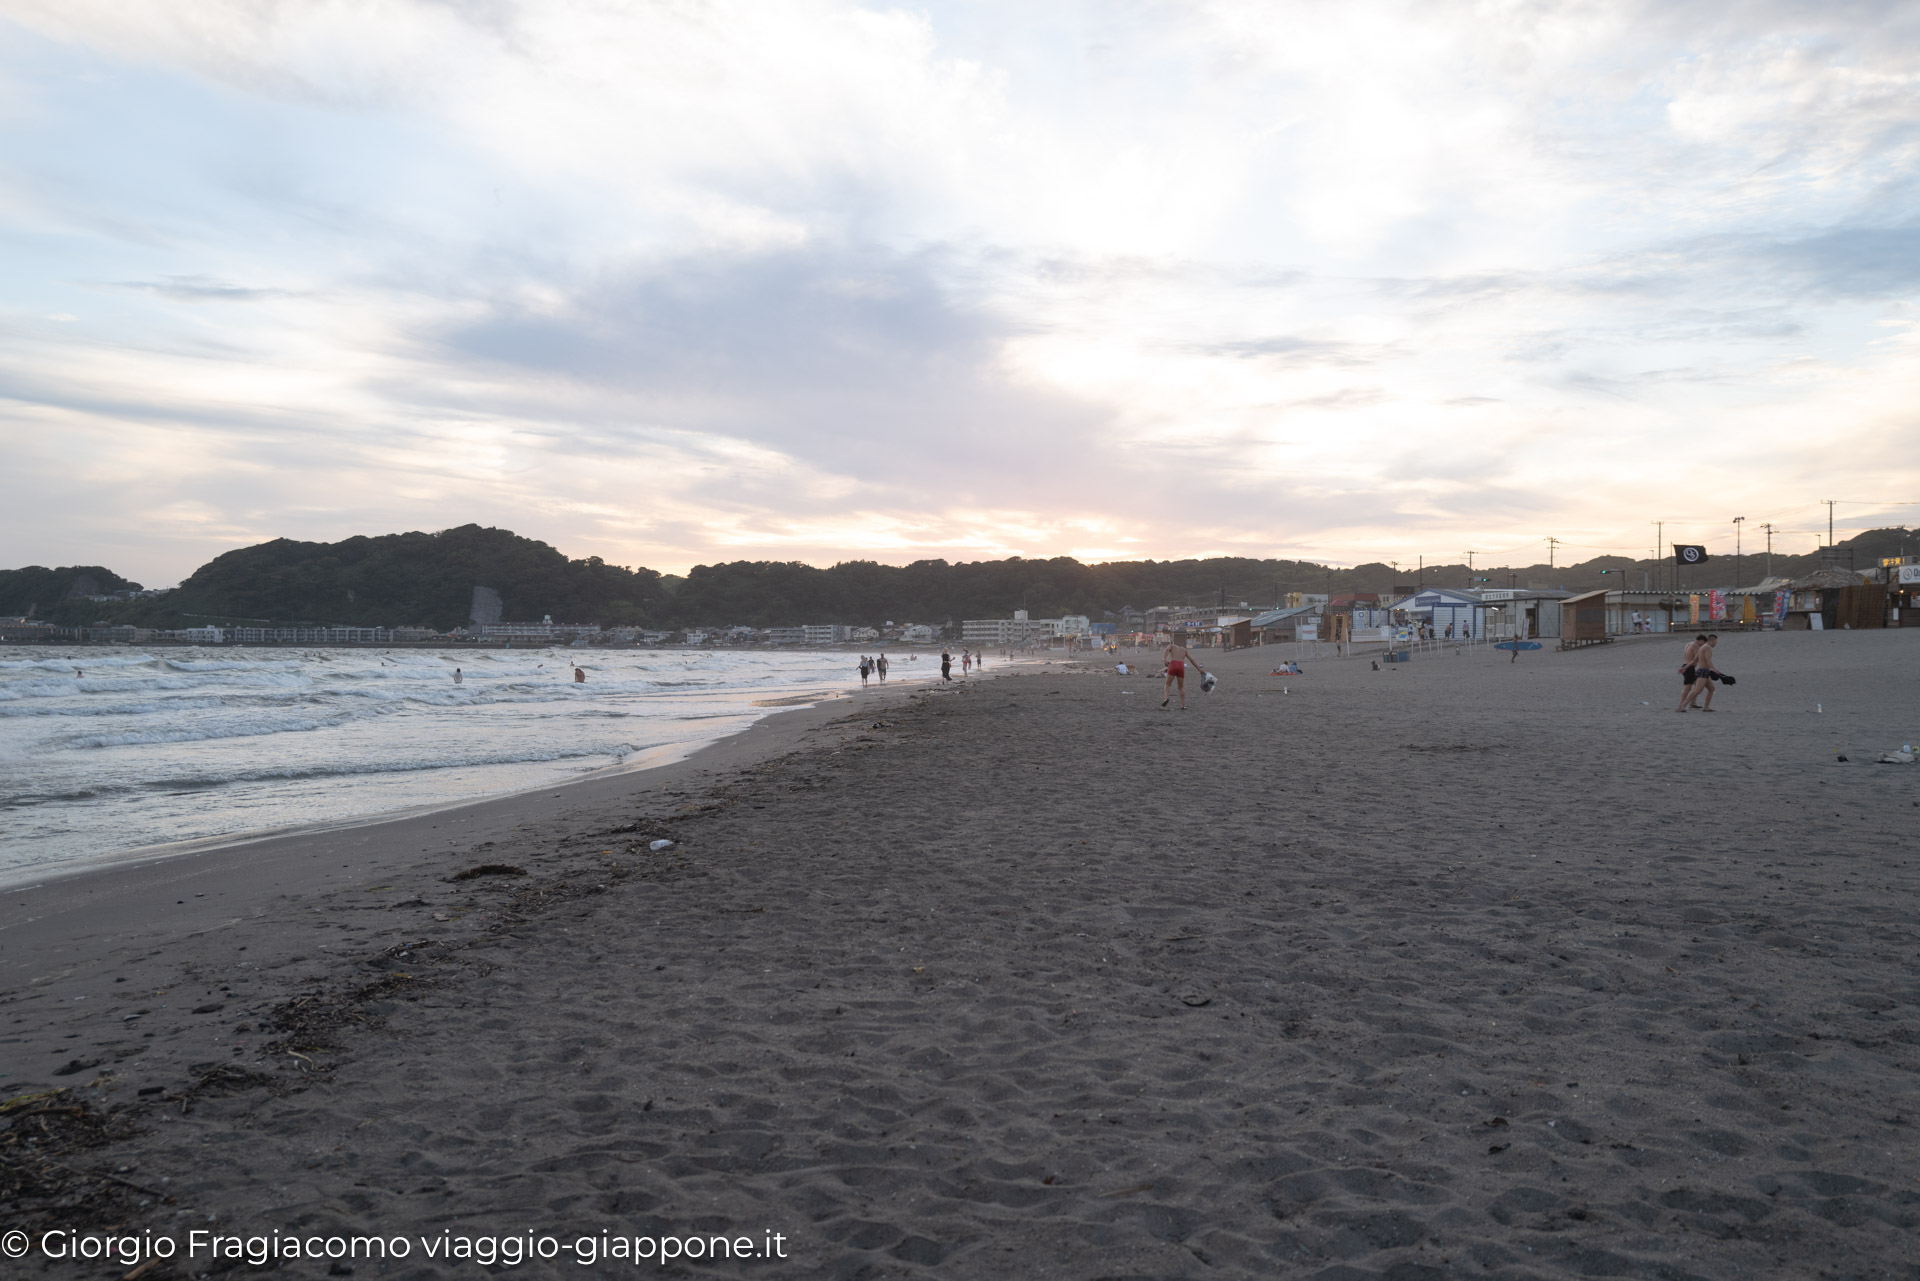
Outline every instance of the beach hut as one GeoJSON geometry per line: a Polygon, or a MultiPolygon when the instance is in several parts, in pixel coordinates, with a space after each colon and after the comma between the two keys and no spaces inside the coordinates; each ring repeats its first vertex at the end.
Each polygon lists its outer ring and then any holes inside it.
{"type": "Polygon", "coordinates": [[[1304,625],[1317,635],[1317,628],[1313,626],[1318,620],[1317,606],[1301,605],[1277,609],[1261,614],[1250,620],[1249,625],[1255,644],[1270,644],[1290,642],[1299,639],[1298,630],[1304,625]]]}
{"type": "Polygon", "coordinates": [[[1890,626],[1920,627],[1920,563],[1907,563],[1889,568],[1890,590],[1890,626]]]}
{"type": "Polygon", "coordinates": [[[1870,583],[1860,573],[1840,568],[1823,568],[1803,578],[1793,580],[1789,586],[1790,602],[1784,626],[1788,629],[1834,630],[1844,628],[1883,627],[1885,623],[1886,591],[1884,584],[1870,583]]]}
{"type": "Polygon", "coordinates": [[[1569,597],[1560,602],[1562,638],[1559,648],[1565,650],[1609,642],[1607,601],[1610,594],[1606,588],[1569,597]]]}
{"type": "Polygon", "coordinates": [[[1470,592],[1444,588],[1429,588],[1392,603],[1389,610],[1432,625],[1435,635],[1443,639],[1469,639],[1485,635],[1486,606],[1479,596],[1470,592]]]}

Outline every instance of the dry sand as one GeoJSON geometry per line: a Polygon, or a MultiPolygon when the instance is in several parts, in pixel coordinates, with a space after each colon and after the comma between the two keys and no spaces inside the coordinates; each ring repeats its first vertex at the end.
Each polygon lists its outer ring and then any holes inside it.
{"type": "MultiPolygon", "coordinates": [[[[1915,843],[1920,767],[1869,763],[1920,732],[1920,632],[1733,636],[1720,661],[1741,678],[1709,715],[1676,716],[1678,644],[1650,638],[1574,654],[1445,653],[1374,671],[1366,660],[1308,663],[1304,676],[1267,678],[1274,651],[1222,656],[1222,687],[1183,715],[1158,709],[1158,681],[1065,669],[836,704],[725,760],[422,819],[207,855],[197,901],[164,865],[60,882],[5,900],[6,1092],[72,1091],[7,1114],[8,1227],[66,1220],[154,1229],[409,1235],[783,1234],[786,1259],[658,1266],[538,1264],[518,1274],[800,1277],[1915,1277],[1920,1201],[1915,843]],[[483,862],[531,874],[443,881],[483,862]]],[[[418,1245],[405,1264],[356,1263],[359,1276],[479,1276],[425,1260],[418,1245]]],[[[36,1260],[28,1274],[120,1275],[36,1260]]]]}

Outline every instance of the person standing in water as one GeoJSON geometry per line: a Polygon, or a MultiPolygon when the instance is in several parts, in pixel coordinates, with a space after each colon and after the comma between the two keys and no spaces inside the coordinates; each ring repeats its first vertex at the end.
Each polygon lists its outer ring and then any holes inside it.
{"type": "Polygon", "coordinates": [[[863,655],[859,659],[858,670],[863,686],[867,684],[870,671],[870,664],[867,656],[863,655]]]}
{"type": "Polygon", "coordinates": [[[574,683],[585,683],[587,678],[585,673],[577,664],[573,669],[574,683]]]}
{"type": "Polygon", "coordinates": [[[463,683],[463,674],[461,669],[457,667],[453,674],[452,679],[455,684],[459,684],[463,683]]]}
{"type": "Polygon", "coordinates": [[[943,680],[951,681],[951,673],[952,657],[949,651],[943,648],[941,655],[941,673],[943,680]]]}

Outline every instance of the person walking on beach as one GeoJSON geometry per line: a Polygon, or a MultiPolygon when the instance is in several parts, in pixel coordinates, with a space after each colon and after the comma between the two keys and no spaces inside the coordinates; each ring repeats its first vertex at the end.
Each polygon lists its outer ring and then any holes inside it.
{"type": "Polygon", "coordinates": [[[1711,712],[1714,692],[1714,683],[1726,676],[1715,664],[1715,650],[1719,639],[1717,634],[1709,634],[1699,638],[1693,651],[1693,661],[1696,677],[1680,710],[1685,711],[1693,700],[1704,692],[1701,708],[1703,712],[1711,712]]]}
{"type": "Polygon", "coordinates": [[[1173,692],[1177,683],[1181,710],[1185,710],[1184,679],[1187,663],[1191,662],[1197,671],[1205,672],[1184,645],[1169,642],[1164,651],[1165,666],[1164,696],[1161,707],[1167,707],[1173,696],[1173,692]]]}
{"type": "Polygon", "coordinates": [[[964,676],[970,673],[972,665],[972,658],[970,650],[963,648],[963,652],[961,660],[963,675],[964,676]]]}
{"type": "Polygon", "coordinates": [[[944,648],[941,654],[941,674],[944,681],[951,681],[951,675],[952,655],[944,648]]]}
{"type": "Polygon", "coordinates": [[[861,655],[859,661],[858,670],[863,686],[867,684],[870,670],[870,664],[867,656],[861,655]]]}
{"type": "Polygon", "coordinates": [[[888,669],[888,661],[883,652],[877,656],[875,663],[875,667],[879,680],[883,682],[887,679],[888,669]]]}
{"type": "Polygon", "coordinates": [[[1676,711],[1684,713],[1701,692],[1698,686],[1710,684],[1708,677],[1697,661],[1701,651],[1707,645],[1707,635],[1700,634],[1687,644],[1683,652],[1682,663],[1679,671],[1683,684],[1682,698],[1676,711]]]}

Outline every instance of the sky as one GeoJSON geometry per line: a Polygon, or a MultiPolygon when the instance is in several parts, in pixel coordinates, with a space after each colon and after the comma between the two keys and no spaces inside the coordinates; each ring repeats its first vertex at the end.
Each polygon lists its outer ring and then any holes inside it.
{"type": "Polygon", "coordinates": [[[1832,511],[1838,535],[1920,517],[1920,5],[1827,0],[1414,3],[841,3],[811,0],[0,0],[0,565],[100,563],[152,586],[173,584],[219,552],[277,537],[320,540],[481,522],[545,540],[570,555],[674,572],[718,560],[1258,557],[1499,565],[1632,554],[1677,542],[1811,550],[1832,511]]]}

